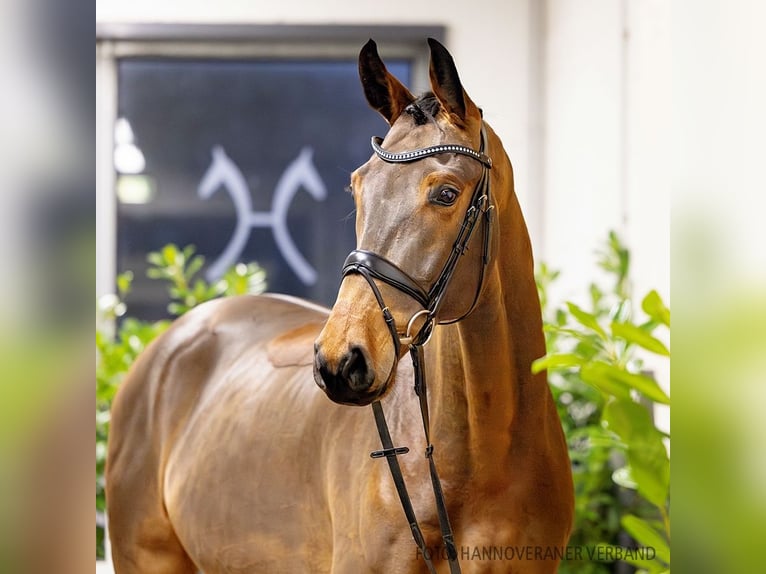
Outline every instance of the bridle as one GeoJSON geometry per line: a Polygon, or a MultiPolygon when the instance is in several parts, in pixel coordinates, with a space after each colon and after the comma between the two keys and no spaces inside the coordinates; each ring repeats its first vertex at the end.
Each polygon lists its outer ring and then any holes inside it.
{"type": "MultiPolygon", "coordinates": [[[[367,280],[380,304],[382,296],[371,278],[382,281],[414,298],[424,309],[409,321],[410,327],[417,316],[426,315],[426,322],[418,334],[429,335],[460,257],[465,254],[470,239],[480,216],[484,215],[484,236],[480,279],[471,305],[465,313],[456,319],[441,322],[440,324],[450,324],[460,321],[472,312],[476,304],[483,284],[484,270],[489,263],[491,238],[491,214],[494,207],[491,202],[489,170],[492,166],[492,160],[484,152],[486,145],[486,131],[482,125],[480,150],[476,151],[468,147],[456,144],[443,144],[406,152],[393,153],[381,148],[382,139],[374,136],[371,142],[373,150],[379,158],[390,163],[407,163],[443,153],[452,153],[469,157],[483,164],[482,174],[473,191],[472,198],[451,251],[438,277],[430,289],[426,290],[415,280],[393,263],[376,253],[366,250],[353,250],[343,264],[342,277],[352,273],[362,274],[367,280]]],[[[395,338],[395,350],[400,342],[397,332],[395,338]]],[[[386,305],[381,303],[381,309],[387,309],[386,305]]],[[[426,337],[421,337],[421,343],[425,343],[426,337]]],[[[386,318],[387,325],[393,322],[386,318]]],[[[409,332],[404,336],[411,337],[409,332]]]]}
{"type": "MultiPolygon", "coordinates": [[[[457,318],[438,323],[447,324],[458,322],[470,314],[476,306],[482,287],[486,268],[490,260],[491,229],[493,205],[491,200],[489,171],[493,162],[486,154],[486,131],[482,123],[480,151],[458,144],[442,144],[406,152],[390,152],[381,147],[382,138],[372,137],[372,148],[378,157],[387,163],[409,163],[431,156],[448,153],[470,157],[482,164],[482,173],[473,191],[471,202],[465,214],[451,251],[437,279],[429,289],[425,289],[409,275],[392,262],[373,252],[365,250],[355,250],[350,253],[343,266],[342,275],[359,274],[367,281],[380,307],[394,345],[394,362],[387,383],[381,388],[386,388],[395,374],[401,345],[408,345],[414,371],[414,390],[418,396],[426,443],[425,455],[428,460],[438,517],[451,573],[458,574],[461,570],[441,484],[433,458],[434,448],[430,438],[430,425],[423,348],[430,338],[448,287],[460,259],[466,252],[477,223],[483,220],[482,262],[479,279],[472,303],[466,312],[457,318]],[[374,280],[382,281],[416,300],[424,308],[411,317],[402,338],[392,314],[374,280]],[[412,333],[416,320],[423,317],[424,321],[417,333],[412,333]]],[[[386,458],[406,517],[416,544],[420,550],[431,574],[437,573],[430,554],[427,548],[406,487],[397,456],[409,452],[408,447],[394,447],[380,401],[376,400],[371,403],[383,449],[370,453],[372,458],[386,458]]]]}

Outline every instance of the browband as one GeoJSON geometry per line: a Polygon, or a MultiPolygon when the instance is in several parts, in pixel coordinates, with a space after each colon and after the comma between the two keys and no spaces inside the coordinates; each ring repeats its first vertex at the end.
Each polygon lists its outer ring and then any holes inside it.
{"type": "Polygon", "coordinates": [[[373,149],[378,156],[385,161],[393,163],[403,163],[415,161],[426,157],[444,153],[453,153],[470,157],[480,162],[488,168],[492,168],[492,160],[482,151],[476,151],[468,147],[457,144],[442,144],[410,151],[397,153],[385,150],[381,146],[383,139],[374,135],[371,140],[371,144],[373,149]]]}

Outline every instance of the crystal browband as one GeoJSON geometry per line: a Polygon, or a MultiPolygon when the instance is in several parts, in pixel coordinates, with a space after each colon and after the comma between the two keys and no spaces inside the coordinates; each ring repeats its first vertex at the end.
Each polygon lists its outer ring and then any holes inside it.
{"type": "Polygon", "coordinates": [[[372,137],[371,144],[373,149],[378,156],[385,161],[395,163],[402,163],[415,161],[433,155],[445,153],[453,153],[468,156],[480,162],[488,168],[492,168],[492,160],[485,154],[464,146],[456,144],[443,144],[406,152],[394,153],[381,148],[382,138],[378,137],[372,137]]]}

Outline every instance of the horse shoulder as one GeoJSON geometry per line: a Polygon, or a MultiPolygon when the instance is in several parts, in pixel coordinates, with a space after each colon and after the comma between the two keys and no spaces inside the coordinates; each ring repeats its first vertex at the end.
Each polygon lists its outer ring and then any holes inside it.
{"type": "MultiPolygon", "coordinates": [[[[111,506],[110,519],[115,522],[115,531],[122,540],[144,540],[163,547],[172,545],[176,535],[186,540],[189,534],[173,517],[179,501],[170,500],[169,485],[182,489],[181,494],[191,494],[183,488],[189,473],[172,472],[175,465],[198,471],[199,458],[190,447],[197,440],[217,445],[242,442],[261,435],[245,433],[241,438],[228,436],[216,430],[228,423],[252,417],[256,423],[271,416],[269,401],[258,398],[265,392],[311,394],[315,390],[310,370],[305,367],[277,368],[267,357],[267,348],[280,348],[279,340],[294,349],[292,353],[300,357],[313,348],[309,335],[324,319],[326,311],[319,307],[290,298],[263,296],[242,296],[216,300],[200,305],[177,320],[141,353],[121,385],[113,404],[107,471],[107,495],[111,506]],[[235,409],[231,404],[235,393],[253,402],[235,409]],[[253,404],[261,405],[262,412],[248,411],[253,404]]],[[[248,452],[247,445],[241,445],[238,452],[248,452]]]]}

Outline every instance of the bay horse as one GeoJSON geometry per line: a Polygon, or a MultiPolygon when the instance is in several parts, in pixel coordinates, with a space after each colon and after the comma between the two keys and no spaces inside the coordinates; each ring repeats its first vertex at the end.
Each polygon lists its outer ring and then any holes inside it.
{"type": "Polygon", "coordinates": [[[441,44],[429,39],[431,92],[417,98],[388,72],[372,40],[360,51],[359,70],[366,99],[391,125],[384,140],[374,139],[371,159],[352,174],[350,189],[356,204],[357,249],[349,256],[336,302],[331,311],[285,295],[244,296],[208,302],[187,313],[140,355],[116,396],[112,412],[106,481],[110,538],[117,573],[254,572],[411,573],[440,571],[554,573],[571,530],[574,491],[565,439],[544,373],[532,375],[531,362],[546,353],[529,237],[514,190],[512,167],[502,144],[462,86],[453,59],[441,44]],[[454,562],[443,550],[441,525],[430,477],[430,462],[438,463],[442,496],[458,554],[454,562]],[[398,446],[369,456],[381,443],[368,404],[385,412],[396,445],[428,445],[425,457],[398,446]],[[397,460],[423,540],[415,543],[385,458],[397,460]],[[414,372],[428,375],[430,440],[425,440],[419,402],[411,387],[414,372]],[[411,349],[419,349],[420,369],[400,360],[411,349]]]}

